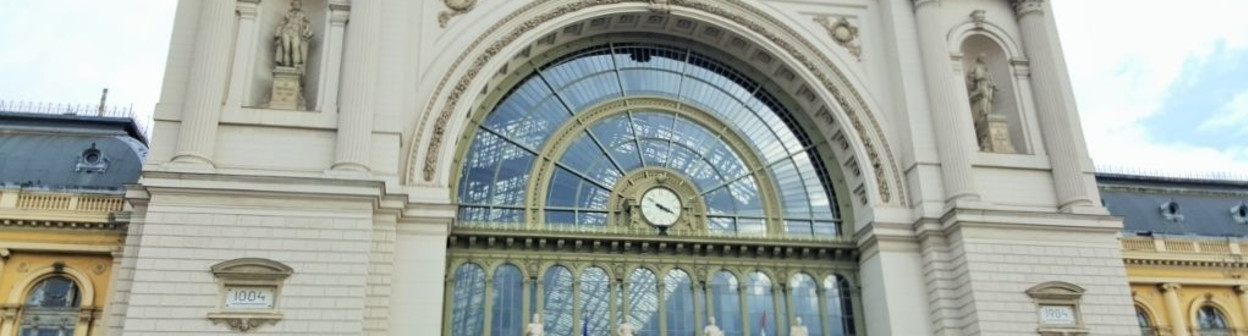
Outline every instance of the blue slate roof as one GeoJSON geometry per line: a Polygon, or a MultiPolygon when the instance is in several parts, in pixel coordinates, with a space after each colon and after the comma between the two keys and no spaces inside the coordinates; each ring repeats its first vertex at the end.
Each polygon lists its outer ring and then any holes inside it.
{"type": "Polygon", "coordinates": [[[125,184],[137,183],[148,149],[145,140],[137,130],[133,121],[127,118],[100,117],[0,112],[0,186],[42,189],[122,192],[125,184]]]}
{"type": "Polygon", "coordinates": [[[1097,179],[1103,203],[1112,215],[1124,217],[1124,230],[1129,234],[1154,234],[1222,237],[1248,237],[1248,224],[1238,222],[1232,213],[1232,209],[1248,202],[1248,181],[1227,181],[1182,179],[1162,177],[1098,174],[1097,179]],[[1178,205],[1177,216],[1166,216],[1162,208],[1163,204],[1171,201],[1178,205]]]}

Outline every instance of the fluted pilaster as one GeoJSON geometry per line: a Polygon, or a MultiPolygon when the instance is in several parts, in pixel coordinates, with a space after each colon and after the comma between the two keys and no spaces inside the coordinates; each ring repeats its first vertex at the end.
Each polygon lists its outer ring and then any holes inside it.
{"type": "Polygon", "coordinates": [[[180,162],[212,165],[218,124],[225,97],[233,39],[235,12],[235,1],[216,0],[201,2],[191,70],[187,79],[186,96],[182,109],[181,122],[175,154],[173,161],[180,162]]]}
{"type": "Polygon", "coordinates": [[[939,0],[914,0],[921,52],[923,57],[927,92],[936,134],[946,201],[951,202],[959,200],[980,200],[980,195],[976,189],[972,174],[972,155],[978,148],[971,135],[974,134],[968,95],[959,79],[951,70],[950,53],[946,44],[946,34],[949,28],[940,25],[939,0]]]}
{"type": "Polygon", "coordinates": [[[1085,158],[1080,152],[1076,134],[1080,130],[1071,122],[1077,112],[1071,109],[1062,92],[1062,76],[1065,75],[1058,64],[1057,39],[1051,35],[1046,23],[1044,0],[1012,0],[1020,25],[1022,38],[1030,64],[1032,85],[1040,127],[1051,162],[1059,209],[1065,213],[1075,207],[1095,205],[1088,194],[1089,190],[1083,175],[1082,163],[1085,158]]]}
{"type": "Polygon", "coordinates": [[[341,98],[335,159],[331,170],[369,172],[369,166],[373,125],[373,112],[375,108],[377,80],[379,69],[381,5],[377,0],[353,1],[347,28],[347,47],[342,75],[341,98]]]}

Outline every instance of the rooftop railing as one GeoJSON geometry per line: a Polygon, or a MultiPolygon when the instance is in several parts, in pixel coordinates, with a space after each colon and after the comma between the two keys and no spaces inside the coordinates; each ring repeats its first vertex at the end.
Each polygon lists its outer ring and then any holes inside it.
{"type": "Polygon", "coordinates": [[[0,112],[21,113],[88,117],[102,117],[128,119],[132,121],[138,131],[147,139],[151,138],[152,119],[150,115],[141,115],[134,110],[133,105],[127,106],[107,106],[88,104],[70,104],[24,101],[0,100],[0,112]]]}

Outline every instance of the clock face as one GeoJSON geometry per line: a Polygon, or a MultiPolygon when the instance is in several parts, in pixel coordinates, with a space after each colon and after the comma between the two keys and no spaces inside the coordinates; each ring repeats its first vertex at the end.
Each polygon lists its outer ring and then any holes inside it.
{"type": "Polygon", "coordinates": [[[640,204],[640,210],[642,215],[646,221],[653,225],[666,227],[674,224],[680,216],[682,211],[682,204],[677,194],[668,188],[661,187],[657,187],[648,190],[643,194],[640,204]]]}

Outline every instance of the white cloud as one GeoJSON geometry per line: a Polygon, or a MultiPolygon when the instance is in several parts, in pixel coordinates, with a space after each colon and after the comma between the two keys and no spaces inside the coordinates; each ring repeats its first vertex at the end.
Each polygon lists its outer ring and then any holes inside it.
{"type": "Polygon", "coordinates": [[[1141,125],[1143,120],[1159,112],[1170,88],[1178,80],[1185,63],[1208,61],[1220,42],[1229,50],[1248,47],[1248,25],[1243,22],[1242,13],[1248,12],[1248,0],[1189,0],[1180,4],[1163,0],[1058,0],[1053,4],[1091,155],[1098,165],[1124,166],[1179,171],[1248,171],[1248,144],[1228,144],[1223,148],[1203,147],[1180,143],[1161,143],[1141,125]]]}
{"type": "Polygon", "coordinates": [[[1248,134],[1248,90],[1238,94],[1224,105],[1220,114],[1214,116],[1206,120],[1198,127],[1197,131],[1224,131],[1235,132],[1236,135],[1241,135],[1248,134]]]}

